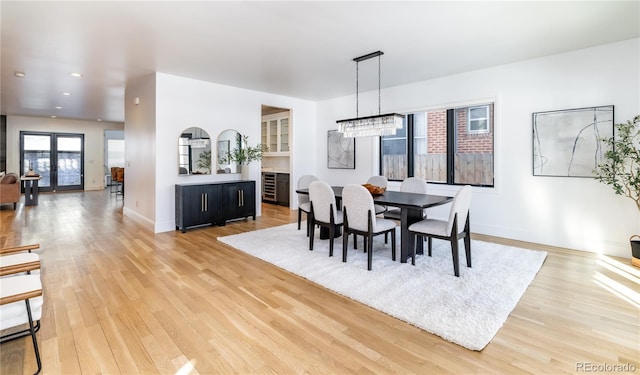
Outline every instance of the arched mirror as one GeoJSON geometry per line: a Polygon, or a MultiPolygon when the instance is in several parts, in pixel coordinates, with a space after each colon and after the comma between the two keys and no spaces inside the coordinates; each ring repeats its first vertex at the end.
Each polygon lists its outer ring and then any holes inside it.
{"type": "Polygon", "coordinates": [[[180,136],[178,145],[179,159],[179,175],[200,175],[211,174],[212,163],[211,156],[211,142],[208,133],[202,129],[197,127],[191,127],[183,131],[180,136]]]}
{"type": "Polygon", "coordinates": [[[221,132],[217,139],[217,174],[234,173],[239,173],[238,165],[234,162],[230,162],[228,159],[228,152],[240,147],[241,137],[240,133],[232,129],[228,129],[222,132],[221,132]]]}

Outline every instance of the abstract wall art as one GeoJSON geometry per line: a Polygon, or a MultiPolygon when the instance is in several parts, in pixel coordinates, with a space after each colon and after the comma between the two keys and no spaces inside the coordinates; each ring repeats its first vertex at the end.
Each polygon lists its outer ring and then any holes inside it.
{"type": "Polygon", "coordinates": [[[593,171],[602,160],[607,149],[601,139],[613,136],[614,105],[533,113],[532,119],[533,129],[533,176],[594,177],[593,171]]]}
{"type": "Polygon", "coordinates": [[[335,130],[328,131],[327,146],[327,167],[330,169],[355,169],[355,138],[344,138],[342,133],[335,130]]]}

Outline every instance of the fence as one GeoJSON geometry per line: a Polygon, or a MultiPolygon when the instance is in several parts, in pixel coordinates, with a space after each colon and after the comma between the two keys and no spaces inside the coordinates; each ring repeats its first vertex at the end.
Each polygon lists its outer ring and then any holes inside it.
{"type": "MultiPolygon", "coordinates": [[[[493,154],[487,153],[467,153],[463,154],[456,154],[454,160],[455,183],[477,185],[493,185],[493,154]]],[[[415,165],[414,171],[416,176],[431,182],[447,182],[447,166],[445,154],[428,154],[426,155],[414,155],[415,165]]],[[[385,171],[385,176],[390,180],[402,180],[407,177],[408,172],[406,155],[385,155],[383,161],[383,171],[385,171]]]]}

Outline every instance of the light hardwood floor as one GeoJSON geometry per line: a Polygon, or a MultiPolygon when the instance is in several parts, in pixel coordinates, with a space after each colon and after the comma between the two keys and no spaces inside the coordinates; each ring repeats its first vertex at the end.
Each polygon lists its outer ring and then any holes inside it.
{"type": "MultiPolygon", "coordinates": [[[[378,373],[452,374],[583,373],[590,366],[626,366],[638,374],[640,349],[638,297],[640,272],[625,260],[568,250],[538,247],[550,252],[542,268],[492,342],[481,352],[467,350],[405,323],[350,300],[218,242],[216,237],[295,222],[296,212],[283,207],[264,205],[262,218],[231,223],[226,226],[153,234],[122,214],[122,198],[99,192],[41,194],[38,207],[3,205],[0,211],[0,246],[40,243],[45,303],[39,340],[45,374],[157,374],[315,373],[320,374],[378,373]]],[[[26,337],[0,346],[0,374],[30,374],[36,370],[32,344],[26,337]]],[[[531,245],[505,241],[525,247],[531,245]]]]}

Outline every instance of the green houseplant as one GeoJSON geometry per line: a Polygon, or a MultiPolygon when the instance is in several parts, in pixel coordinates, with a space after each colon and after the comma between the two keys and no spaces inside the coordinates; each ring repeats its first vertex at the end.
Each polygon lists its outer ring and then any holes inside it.
{"type": "Polygon", "coordinates": [[[255,146],[249,146],[248,141],[248,136],[245,135],[241,137],[240,145],[232,150],[228,151],[226,157],[221,161],[225,164],[238,164],[243,179],[248,179],[248,164],[254,161],[262,159],[262,154],[268,150],[267,146],[262,144],[258,144],[255,146]]]}
{"type": "Polygon", "coordinates": [[[244,135],[241,139],[241,143],[239,147],[227,152],[225,160],[223,160],[225,164],[229,164],[233,163],[241,165],[249,165],[252,161],[261,160],[263,152],[267,151],[266,145],[258,144],[254,147],[248,145],[248,136],[244,135]]]}
{"type": "MultiPolygon", "coordinates": [[[[623,123],[614,125],[614,136],[602,139],[602,142],[609,147],[604,156],[604,161],[598,165],[595,171],[597,180],[604,184],[611,185],[616,194],[625,196],[633,200],[640,213],[640,114],[633,119],[623,123]]],[[[637,266],[640,266],[640,235],[633,235],[630,239],[632,250],[632,263],[637,266]]]]}

